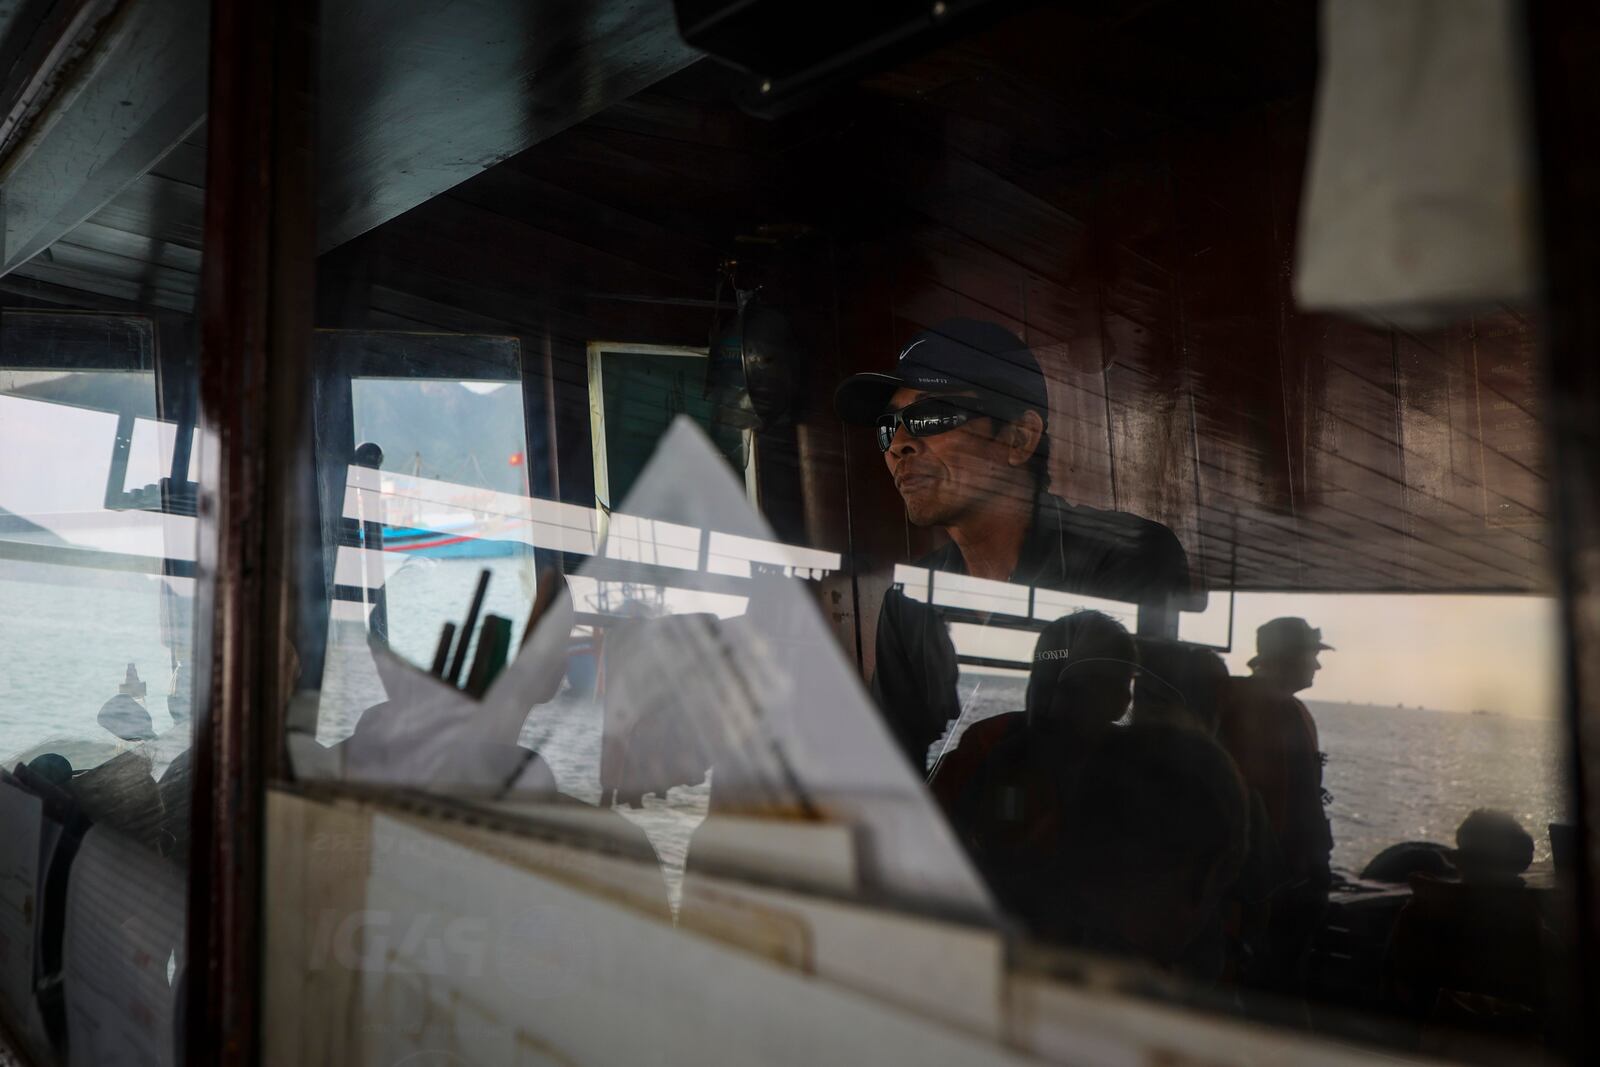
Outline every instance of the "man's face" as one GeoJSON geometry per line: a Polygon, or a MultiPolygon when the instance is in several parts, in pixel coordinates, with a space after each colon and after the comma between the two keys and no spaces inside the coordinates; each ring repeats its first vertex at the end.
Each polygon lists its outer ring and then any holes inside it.
{"type": "Polygon", "coordinates": [[[1293,693],[1312,687],[1316,673],[1321,667],[1317,650],[1311,649],[1302,652],[1286,655],[1283,661],[1284,678],[1291,687],[1293,693]]]}
{"type": "MultiPolygon", "coordinates": [[[[909,520],[916,526],[951,526],[979,507],[1001,487],[1011,484],[1007,476],[1012,469],[1009,459],[1010,449],[989,418],[974,418],[962,426],[942,434],[917,438],[900,426],[884,458],[904,502],[909,520]]],[[[898,410],[923,397],[936,394],[901,387],[890,399],[889,410],[898,410]]]]}

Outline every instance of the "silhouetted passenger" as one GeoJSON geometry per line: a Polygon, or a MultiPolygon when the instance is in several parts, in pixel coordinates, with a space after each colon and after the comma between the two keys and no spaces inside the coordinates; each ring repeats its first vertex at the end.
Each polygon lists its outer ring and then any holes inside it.
{"type": "Polygon", "coordinates": [[[1361,879],[1400,884],[1407,883],[1413,875],[1447,878],[1503,880],[1518,877],[1531,865],[1534,854],[1534,840],[1515,818],[1507,813],[1488,809],[1477,809],[1468,815],[1456,831],[1456,849],[1437,842],[1407,841],[1388,846],[1378,853],[1361,872],[1361,879]]]}
{"type": "Polygon", "coordinates": [[[1210,736],[1217,730],[1229,677],[1226,666],[1217,653],[1206,647],[1162,639],[1138,638],[1138,651],[1140,670],[1134,684],[1134,722],[1189,725],[1210,736]]]}
{"type": "MultiPolygon", "coordinates": [[[[1073,505],[1049,492],[1046,380],[1035,357],[1021,339],[998,324],[954,318],[916,335],[901,351],[893,374],[857,374],[842,382],[835,395],[836,411],[847,422],[876,426],[878,443],[912,525],[944,529],[952,543],[917,562],[934,572],[947,572],[1141,603],[1160,603],[1190,587],[1186,554],[1169,528],[1135,515],[1073,505]]],[[[892,589],[885,595],[878,621],[873,690],[897,740],[918,770],[925,768],[928,750],[959,712],[954,651],[938,610],[892,589]]]]}
{"type": "Polygon", "coordinates": [[[1304,959],[1326,906],[1330,880],[1331,833],[1324,809],[1321,758],[1315,721],[1294,694],[1311,686],[1319,666],[1318,653],[1332,648],[1322,642],[1321,633],[1299,618],[1279,618],[1262,625],[1257,632],[1257,654],[1250,662],[1252,677],[1232,680],[1225,697],[1217,737],[1233,758],[1247,786],[1259,795],[1276,840],[1281,861],[1281,887],[1272,899],[1267,951],[1251,977],[1260,983],[1291,993],[1301,988],[1304,959]]]}
{"type": "Polygon", "coordinates": [[[1030,725],[1053,738],[1089,735],[1126,714],[1136,653],[1134,641],[1118,621],[1098,611],[1080,611],[1048,623],[1036,640],[1023,711],[1003,712],[967,726],[955,748],[934,766],[930,786],[947,812],[954,812],[964,794],[988,765],[998,745],[1026,735],[1030,725]]]}
{"type": "Polygon", "coordinates": [[[1057,875],[1062,891],[1039,928],[1044,935],[1094,949],[1137,956],[1164,966],[1178,966],[1197,977],[1215,977],[1220,969],[1221,904],[1240,871],[1246,851],[1248,814],[1245,788],[1231,759],[1214,741],[1188,726],[1138,724],[1102,733],[1091,753],[1079,763],[1066,788],[1057,875]]]}
{"type": "Polygon", "coordinates": [[[1135,664],[1135,643],[1121,624],[1101,612],[1081,611],[1049,623],[1036,642],[1024,711],[993,716],[968,728],[956,750],[935,769],[932,787],[960,838],[1008,911],[1032,924],[1058,889],[1052,869],[1064,806],[1062,791],[1075,765],[1085,758],[1103,733],[1127,713],[1135,664]]]}
{"type": "MultiPolygon", "coordinates": [[[[1139,638],[1140,671],[1134,687],[1133,723],[1189,727],[1214,738],[1219,726],[1231,682],[1225,664],[1213,649],[1166,639],[1139,638]]],[[[1244,861],[1226,902],[1223,923],[1229,972],[1235,976],[1247,973],[1270,951],[1271,900],[1288,882],[1276,834],[1259,791],[1247,787],[1248,815],[1247,849],[1244,861]]]]}
{"type": "Polygon", "coordinates": [[[1101,612],[1086,609],[1058,619],[1042,630],[1035,647],[1026,698],[1026,714],[1029,727],[1053,734],[1079,737],[1093,734],[1124,717],[1128,710],[1138,658],[1137,645],[1120,622],[1101,612]]]}
{"type": "Polygon", "coordinates": [[[1464,880],[1503,880],[1516,878],[1529,869],[1534,856],[1534,840],[1513,816],[1505,812],[1487,809],[1472,811],[1457,829],[1454,862],[1464,880]]]}
{"type": "Polygon", "coordinates": [[[1540,900],[1519,878],[1533,860],[1534,841],[1511,815],[1482,809],[1472,812],[1458,828],[1453,858],[1460,880],[1420,874],[1411,879],[1412,898],[1397,918],[1390,945],[1386,979],[1389,995],[1417,1019],[1434,1026],[1470,1027],[1509,1036],[1531,1036],[1556,1024],[1556,1005],[1548,991],[1565,953],[1567,939],[1540,900]]]}
{"type": "Polygon", "coordinates": [[[1450,860],[1451,850],[1446,846],[1437,842],[1407,841],[1388,846],[1379,852],[1360,872],[1360,879],[1394,884],[1407,884],[1412,876],[1421,874],[1437,877],[1449,877],[1458,873],[1450,860]]]}

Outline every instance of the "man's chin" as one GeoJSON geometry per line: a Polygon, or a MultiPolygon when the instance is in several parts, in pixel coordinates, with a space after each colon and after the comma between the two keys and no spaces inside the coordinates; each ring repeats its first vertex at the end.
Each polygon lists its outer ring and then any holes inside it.
{"type": "Polygon", "coordinates": [[[943,512],[929,502],[921,501],[914,502],[906,500],[905,505],[907,519],[910,524],[917,527],[925,527],[943,525],[943,512]]]}

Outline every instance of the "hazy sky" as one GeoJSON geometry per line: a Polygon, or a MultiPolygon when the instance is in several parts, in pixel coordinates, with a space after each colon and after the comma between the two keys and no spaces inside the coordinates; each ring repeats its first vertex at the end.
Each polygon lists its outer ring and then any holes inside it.
{"type": "Polygon", "coordinates": [[[1556,715],[1557,690],[1555,601],[1549,598],[1517,596],[1306,594],[1238,594],[1235,609],[1233,652],[1224,656],[1233,674],[1248,674],[1246,664],[1254,652],[1255,628],[1277,616],[1299,616],[1323,630],[1324,641],[1337,650],[1321,653],[1322,671],[1302,698],[1465,711],[1481,708],[1520,716],[1545,717],[1556,715]]]}

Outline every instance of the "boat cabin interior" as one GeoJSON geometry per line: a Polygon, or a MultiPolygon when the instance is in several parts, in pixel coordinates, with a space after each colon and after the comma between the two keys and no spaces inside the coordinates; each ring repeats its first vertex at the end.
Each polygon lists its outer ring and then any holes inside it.
{"type": "Polygon", "coordinates": [[[36,0],[0,6],[0,855],[0,1049],[26,1063],[1207,1062],[1579,1062],[1592,1055],[1596,908],[1589,771],[1600,768],[1600,310],[1598,18],[1510,0],[892,2],[800,8],[771,0],[477,1],[36,0]]]}

